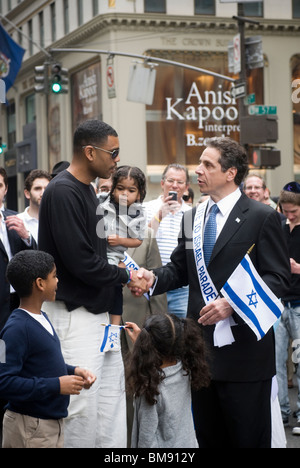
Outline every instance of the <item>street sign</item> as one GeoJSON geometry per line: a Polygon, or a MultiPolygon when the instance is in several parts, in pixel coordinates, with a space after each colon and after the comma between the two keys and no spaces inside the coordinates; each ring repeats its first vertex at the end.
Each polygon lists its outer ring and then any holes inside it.
{"type": "Polygon", "coordinates": [[[107,82],[108,98],[115,98],[116,96],[115,80],[114,75],[114,70],[113,63],[108,63],[107,65],[107,69],[106,74],[107,82]]]}
{"type": "Polygon", "coordinates": [[[244,104],[246,105],[255,104],[255,93],[252,93],[248,95],[244,98],[244,104]]]}
{"type": "Polygon", "coordinates": [[[248,107],[248,111],[249,115],[273,115],[277,114],[277,106],[256,105],[251,105],[248,107]]]}
{"type": "Polygon", "coordinates": [[[242,83],[237,84],[231,88],[230,93],[231,91],[231,96],[236,99],[247,96],[246,95],[246,83],[244,82],[240,82],[242,83]]]}
{"type": "Polygon", "coordinates": [[[233,56],[234,70],[234,74],[237,74],[241,72],[241,39],[240,34],[238,34],[234,36],[233,41],[233,56]]]}

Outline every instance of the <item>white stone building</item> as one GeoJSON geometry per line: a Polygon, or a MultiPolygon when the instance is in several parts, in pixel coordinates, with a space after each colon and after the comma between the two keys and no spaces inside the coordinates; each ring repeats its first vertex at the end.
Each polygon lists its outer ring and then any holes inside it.
{"type": "MultiPolygon", "coordinates": [[[[238,14],[238,2],[222,0],[5,0],[0,0],[1,24],[26,51],[21,69],[13,86],[7,93],[8,104],[0,107],[0,135],[7,146],[3,162],[9,174],[10,188],[8,198],[8,207],[22,210],[24,206],[23,182],[28,170],[34,167],[50,170],[57,161],[72,159],[72,134],[78,123],[87,118],[100,118],[112,125],[120,136],[121,164],[137,165],[148,175],[148,200],[160,192],[160,174],[169,162],[179,162],[188,166],[197,198],[198,189],[195,183],[194,171],[208,136],[225,134],[239,139],[239,116],[238,101],[230,96],[231,81],[183,68],[161,63],[155,66],[156,76],[154,99],[152,106],[127,100],[130,71],[137,59],[129,55],[149,55],[202,68],[232,78],[239,77],[228,72],[228,44],[238,32],[237,21],[232,17],[238,14]],[[50,59],[45,51],[67,48],[91,50],[95,52],[51,52],[51,59],[69,70],[69,93],[59,95],[35,93],[35,67],[50,59]],[[109,97],[109,84],[113,78],[115,97],[109,97]],[[115,51],[114,57],[99,51],[115,51]],[[109,66],[113,66],[113,77],[109,72],[109,66]]],[[[277,169],[263,171],[272,195],[277,195],[284,184],[300,176],[300,0],[266,0],[243,4],[245,16],[250,17],[260,24],[246,23],[245,36],[251,39],[261,35],[265,67],[250,70],[248,80],[248,94],[255,94],[255,104],[277,107],[278,125],[278,141],[274,144],[281,152],[281,164],[277,169]]],[[[142,60],[137,66],[150,66],[142,60]]]]}

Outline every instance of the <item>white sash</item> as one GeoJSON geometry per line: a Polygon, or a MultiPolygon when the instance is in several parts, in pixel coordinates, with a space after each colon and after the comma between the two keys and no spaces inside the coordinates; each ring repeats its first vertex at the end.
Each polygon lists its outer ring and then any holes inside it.
{"type": "MultiPolygon", "coordinates": [[[[196,211],[194,222],[193,239],[193,246],[197,272],[201,291],[205,303],[208,304],[216,299],[219,295],[210,277],[205,264],[203,252],[203,230],[205,213],[208,202],[208,200],[199,205],[196,211]]],[[[229,317],[215,324],[214,339],[214,346],[220,347],[231,344],[235,341],[231,329],[231,321],[229,317]]]]}

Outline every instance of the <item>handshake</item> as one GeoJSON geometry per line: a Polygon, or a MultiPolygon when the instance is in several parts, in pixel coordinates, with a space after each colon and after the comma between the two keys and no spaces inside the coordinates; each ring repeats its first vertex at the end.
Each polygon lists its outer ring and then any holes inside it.
{"type": "Polygon", "coordinates": [[[133,295],[137,297],[141,297],[144,293],[148,292],[149,290],[153,285],[155,281],[155,276],[153,272],[145,269],[143,268],[138,269],[140,270],[131,270],[132,272],[131,276],[131,280],[127,285],[133,295]]]}

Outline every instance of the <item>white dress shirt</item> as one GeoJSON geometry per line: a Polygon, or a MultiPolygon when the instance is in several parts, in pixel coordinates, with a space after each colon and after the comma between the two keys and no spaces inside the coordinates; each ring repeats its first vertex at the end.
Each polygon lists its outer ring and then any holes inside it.
{"type": "MultiPolygon", "coordinates": [[[[234,192],[230,193],[230,194],[219,201],[217,203],[219,210],[216,216],[217,229],[217,233],[216,237],[217,239],[224,226],[233,208],[237,202],[241,195],[241,191],[238,187],[234,192]]],[[[206,224],[211,207],[215,204],[211,198],[210,198],[208,202],[205,222],[206,224]]]]}

